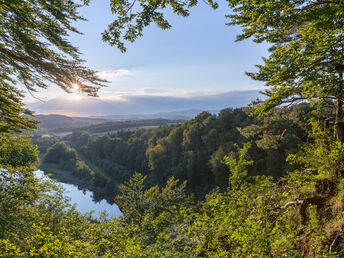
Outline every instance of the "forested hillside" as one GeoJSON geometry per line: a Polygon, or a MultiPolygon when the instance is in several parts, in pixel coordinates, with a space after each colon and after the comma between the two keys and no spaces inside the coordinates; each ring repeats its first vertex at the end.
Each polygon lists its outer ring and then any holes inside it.
{"type": "Polygon", "coordinates": [[[117,121],[113,121],[110,117],[106,119],[101,117],[96,118],[80,117],[72,117],[61,115],[37,115],[36,117],[40,122],[40,126],[39,130],[35,131],[35,135],[42,135],[49,134],[57,136],[66,135],[71,133],[74,131],[86,131],[92,134],[97,134],[113,132],[123,129],[148,128],[163,125],[171,124],[184,121],[187,119],[178,120],[160,119],[162,118],[150,119],[140,119],[136,118],[131,120],[129,119],[125,119],[117,121]]]}
{"type": "MultiPolygon", "coordinates": [[[[117,218],[110,218],[105,215],[97,219],[80,214],[70,206],[59,189],[53,183],[35,178],[27,166],[37,161],[36,148],[24,136],[12,137],[2,142],[1,163],[6,169],[2,171],[2,182],[12,182],[1,186],[2,213],[0,250],[2,256],[55,255],[59,256],[72,255],[85,256],[90,255],[149,256],[153,254],[160,257],[191,256],[296,256],[300,255],[311,256],[342,255],[341,229],[343,225],[343,146],[333,139],[333,129],[324,127],[321,118],[324,114],[319,114],[317,123],[306,117],[317,114],[309,105],[304,104],[288,108],[276,109],[273,114],[261,119],[249,117],[240,109],[221,111],[218,116],[202,113],[194,119],[181,124],[145,130],[123,131],[115,134],[92,137],[86,133],[75,133],[58,142],[51,141],[44,159],[47,164],[61,166],[82,179],[93,180],[95,186],[106,187],[111,171],[103,172],[106,176],[99,181],[98,171],[90,169],[94,163],[105,169],[112,155],[122,153],[126,158],[130,150],[145,146],[141,153],[147,165],[146,176],[128,169],[126,175],[130,180],[120,186],[115,199],[123,214],[117,218]],[[194,148],[205,154],[196,161],[208,168],[194,170],[188,174],[188,166],[179,168],[186,173],[177,174],[175,168],[187,158],[176,158],[175,163],[158,163],[167,181],[157,180],[159,171],[150,168],[151,152],[153,148],[166,149],[165,156],[155,155],[153,161],[163,158],[170,159],[172,154],[181,157],[194,148]],[[219,149],[227,147],[230,152],[221,157],[214,161],[219,149]],[[94,161],[88,166],[82,160],[85,155],[94,155],[94,161]],[[179,130],[180,144],[167,149],[168,143],[176,142],[179,130]],[[209,169],[207,180],[200,178],[206,174],[196,174],[199,170],[204,173],[209,169]],[[219,185],[207,194],[200,191],[219,185]],[[212,142],[207,142],[205,136],[213,135],[212,142]],[[203,186],[198,188],[191,184],[192,180],[203,186]],[[179,180],[175,177],[186,177],[189,181],[179,180]],[[118,153],[114,152],[116,146],[122,146],[118,153]],[[210,133],[215,127],[217,134],[210,133]],[[173,136],[174,142],[168,142],[173,136]],[[197,145],[186,145],[191,142],[197,145]],[[234,129],[242,125],[240,130],[234,129]]],[[[109,168],[119,166],[117,159],[109,168]]],[[[124,159],[121,166],[125,166],[128,161],[124,159]]]]}
{"type": "Polygon", "coordinates": [[[247,142],[253,142],[248,154],[254,162],[248,169],[251,176],[260,174],[269,175],[277,179],[285,173],[287,166],[285,161],[288,154],[295,153],[298,145],[307,139],[305,129],[307,127],[306,118],[311,109],[308,105],[304,104],[283,109],[276,109],[273,115],[261,122],[256,118],[248,116],[243,109],[223,109],[217,116],[206,112],[201,113],[195,118],[181,124],[166,126],[161,126],[157,128],[120,131],[116,133],[97,136],[93,136],[83,131],[75,132],[58,140],[53,140],[50,136],[34,137],[33,142],[37,143],[42,155],[42,170],[46,169],[54,175],[61,179],[61,172],[57,173],[53,168],[66,171],[62,173],[76,177],[84,182],[83,186],[87,185],[102,189],[104,199],[112,200],[116,191],[116,186],[129,180],[135,171],[147,176],[147,187],[157,185],[164,186],[171,176],[181,181],[187,181],[186,191],[195,195],[197,199],[201,199],[212,190],[218,187],[223,191],[228,188],[229,171],[223,160],[226,155],[234,155],[238,147],[247,142]]]}

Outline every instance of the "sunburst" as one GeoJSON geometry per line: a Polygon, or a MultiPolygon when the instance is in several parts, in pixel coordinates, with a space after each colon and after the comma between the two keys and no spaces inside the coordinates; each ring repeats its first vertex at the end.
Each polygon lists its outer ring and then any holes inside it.
{"type": "Polygon", "coordinates": [[[74,91],[78,91],[80,89],[80,85],[76,83],[74,83],[72,84],[72,88],[74,91]]]}

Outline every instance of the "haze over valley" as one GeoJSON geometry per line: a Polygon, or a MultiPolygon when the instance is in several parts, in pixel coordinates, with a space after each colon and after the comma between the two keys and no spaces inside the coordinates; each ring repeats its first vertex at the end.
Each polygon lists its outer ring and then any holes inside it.
{"type": "MultiPolygon", "coordinates": [[[[242,91],[229,91],[217,93],[205,93],[199,95],[184,97],[179,96],[149,95],[121,95],[111,98],[98,97],[100,98],[79,97],[81,95],[62,96],[44,101],[36,100],[25,105],[37,114],[58,114],[70,116],[85,117],[91,117],[111,116],[121,119],[126,117],[131,118],[169,118],[168,114],[162,114],[165,112],[180,112],[180,115],[183,116],[183,112],[188,110],[197,110],[196,112],[207,111],[217,111],[229,107],[243,107],[259,97],[262,97],[257,90],[242,91]]],[[[184,117],[188,119],[196,115],[194,111],[191,115],[185,112],[184,117]]]]}

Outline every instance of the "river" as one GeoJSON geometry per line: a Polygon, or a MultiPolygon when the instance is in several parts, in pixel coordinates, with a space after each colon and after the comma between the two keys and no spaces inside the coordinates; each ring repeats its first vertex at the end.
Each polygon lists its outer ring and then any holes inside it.
{"type": "MultiPolygon", "coordinates": [[[[122,214],[116,204],[111,205],[107,201],[103,200],[99,202],[94,202],[92,196],[92,192],[88,191],[81,190],[76,186],[71,184],[61,183],[57,183],[65,189],[65,195],[71,199],[71,204],[75,205],[77,210],[83,213],[93,210],[94,212],[93,216],[98,217],[101,212],[105,210],[110,216],[118,216],[122,214]]],[[[34,173],[39,177],[43,177],[44,175],[43,171],[38,170],[34,173]]]]}

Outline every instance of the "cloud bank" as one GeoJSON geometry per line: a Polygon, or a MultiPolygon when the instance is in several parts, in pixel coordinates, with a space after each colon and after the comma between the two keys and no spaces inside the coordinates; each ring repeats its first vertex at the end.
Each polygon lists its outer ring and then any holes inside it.
{"type": "Polygon", "coordinates": [[[189,97],[157,96],[158,95],[123,95],[107,99],[97,98],[84,98],[76,99],[64,97],[58,97],[45,102],[30,103],[26,106],[38,114],[62,114],[76,116],[114,115],[149,114],[161,112],[167,112],[187,110],[191,109],[206,110],[220,110],[229,107],[241,107],[245,106],[260,96],[257,89],[248,91],[233,91],[189,97]]]}

